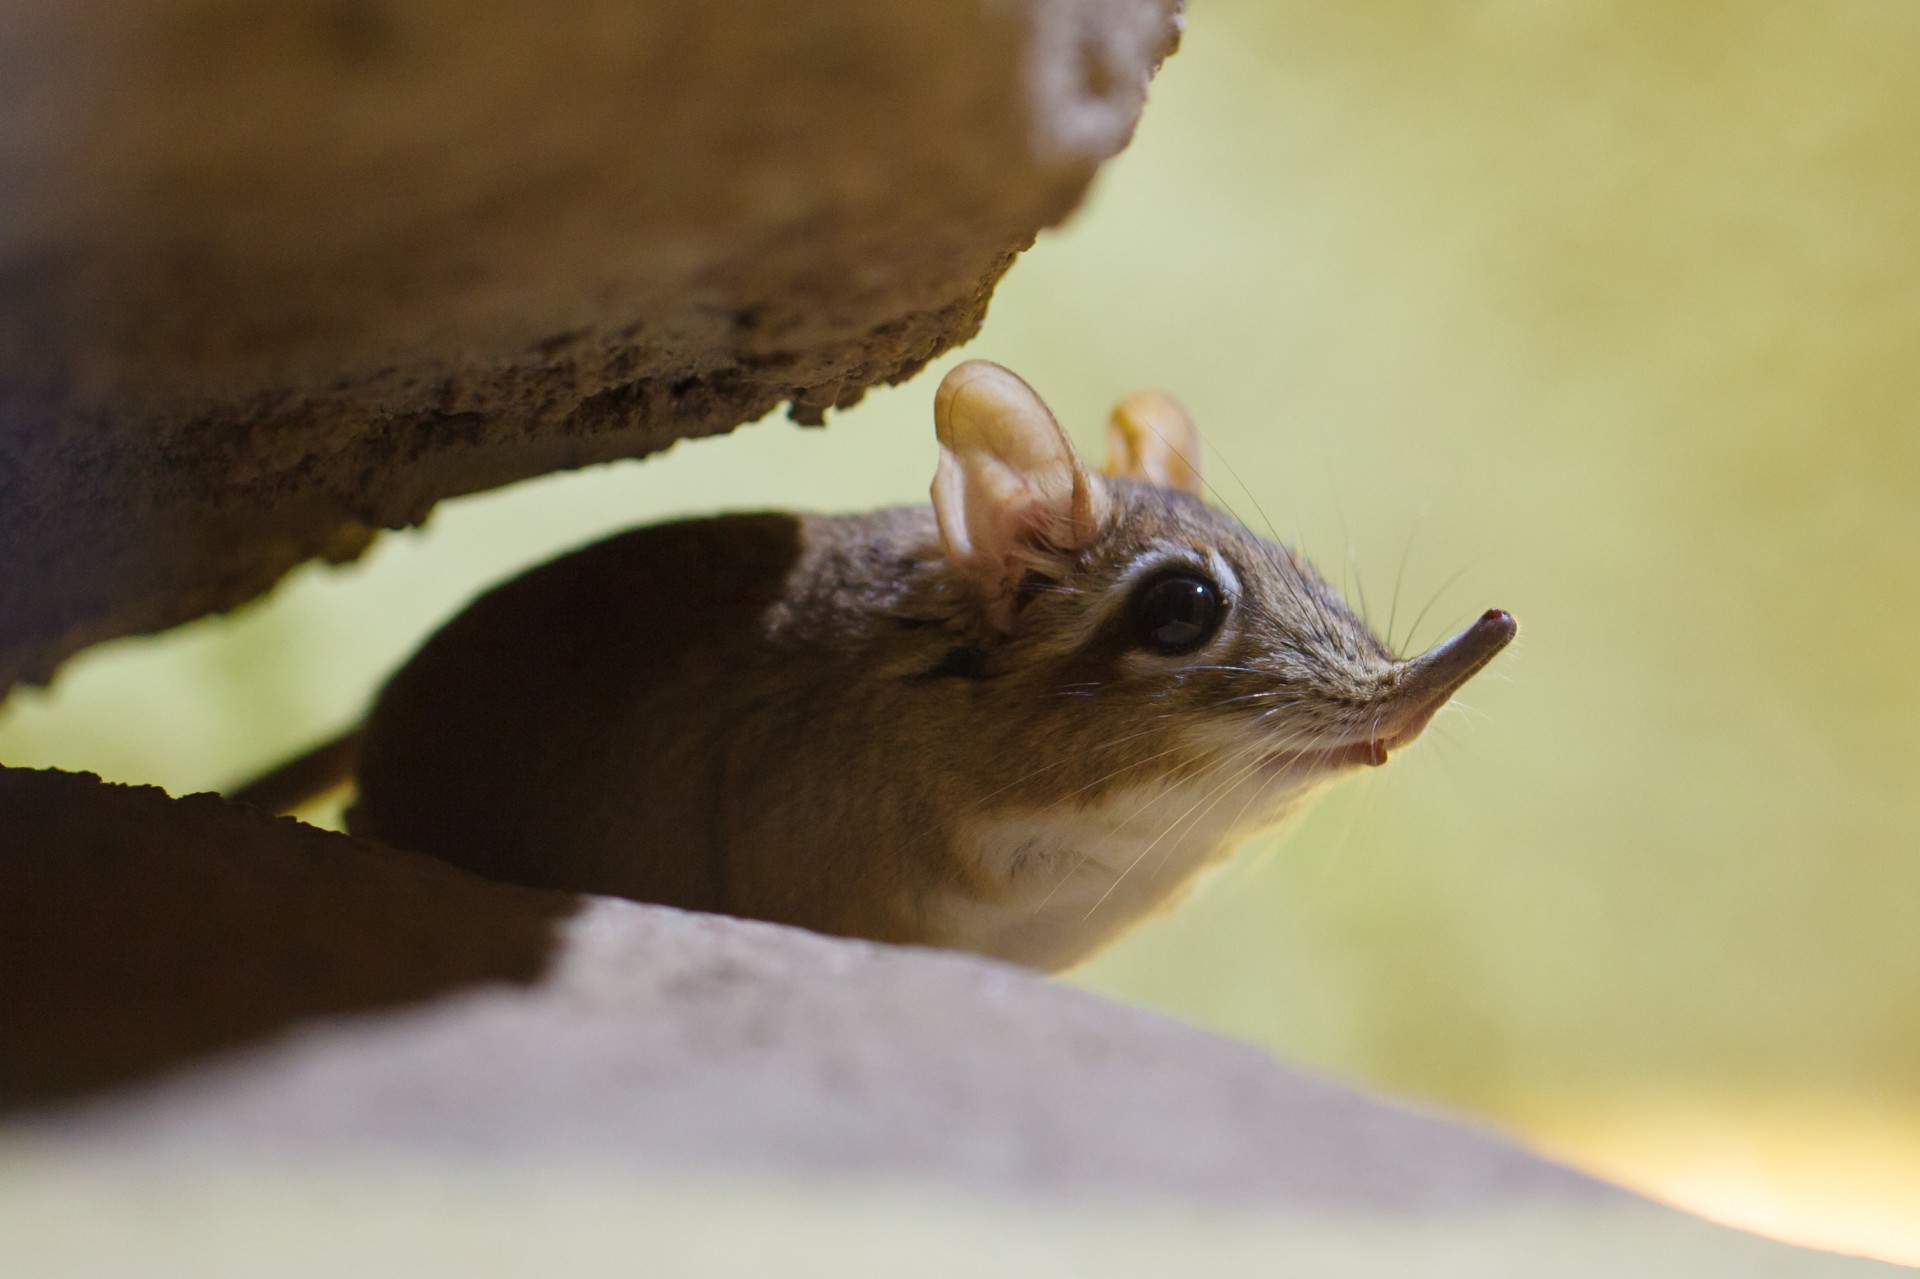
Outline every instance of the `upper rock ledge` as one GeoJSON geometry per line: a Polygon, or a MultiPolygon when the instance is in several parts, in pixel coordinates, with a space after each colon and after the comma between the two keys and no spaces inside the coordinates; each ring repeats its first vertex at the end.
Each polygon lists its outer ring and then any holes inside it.
{"type": "Polygon", "coordinates": [[[355,555],[375,529],[419,521],[437,499],[728,429],[787,401],[802,422],[911,372],[977,327],[991,289],[1016,252],[1074,207],[1100,161],[1126,144],[1154,69],[1177,41],[1179,0],[649,0],[599,0],[559,7],[526,0],[296,0],[253,6],[215,0],[70,0],[0,7],[0,688],[45,677],[77,647],[239,604],[307,557],[355,555]]]}

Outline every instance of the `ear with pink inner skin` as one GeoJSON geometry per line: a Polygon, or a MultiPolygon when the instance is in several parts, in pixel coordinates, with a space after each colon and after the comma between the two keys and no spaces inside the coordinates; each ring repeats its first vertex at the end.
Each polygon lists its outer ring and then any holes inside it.
{"type": "Polygon", "coordinates": [[[1001,365],[973,359],[951,369],[936,392],[934,411],[940,454],[931,493],[947,560],[984,594],[993,623],[1008,629],[1017,611],[1017,589],[1029,570],[1046,571],[1050,558],[1080,550],[1097,537],[1106,515],[1107,499],[1102,481],[1081,463],[1069,439],[1033,388],[1001,365]]]}
{"type": "Polygon", "coordinates": [[[1109,421],[1107,461],[1104,470],[1107,475],[1129,478],[1202,496],[1204,486],[1200,470],[1201,446],[1198,430],[1183,405],[1170,394],[1144,389],[1129,394],[1116,405],[1109,421]]]}

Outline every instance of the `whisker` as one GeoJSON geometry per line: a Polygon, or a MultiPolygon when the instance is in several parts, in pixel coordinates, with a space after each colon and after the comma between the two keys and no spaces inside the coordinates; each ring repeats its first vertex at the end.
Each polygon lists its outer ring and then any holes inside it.
{"type": "MultiPolygon", "coordinates": [[[[1175,747],[1111,772],[1104,777],[1050,803],[1038,811],[1044,814],[1058,805],[1135,767],[1139,767],[1172,753],[1181,748],[1175,747]]],[[[1104,840],[1093,849],[1083,851],[1078,861],[1063,875],[1059,876],[1053,886],[1033,909],[1035,914],[1050,902],[1062,886],[1082,869],[1097,848],[1104,844],[1104,840]]],[[[1131,816],[1138,816],[1152,801],[1151,797],[1136,809],[1131,816]]]]}
{"type": "Polygon", "coordinates": [[[1354,587],[1354,596],[1358,602],[1362,620],[1371,631],[1372,626],[1371,617],[1363,582],[1358,566],[1355,546],[1353,542],[1347,541],[1347,559],[1354,587]]]}
{"type": "Polygon", "coordinates": [[[1489,556],[1483,554],[1472,559],[1444,580],[1410,625],[1407,635],[1407,642],[1412,645],[1421,623],[1444,593],[1466,573],[1486,560],[1489,556]]]}
{"type": "Polygon", "coordinates": [[[1344,834],[1334,845],[1332,851],[1303,897],[1309,899],[1318,895],[1331,875],[1333,868],[1346,857],[1372,794],[1372,778],[1368,778],[1354,803],[1353,814],[1349,820],[1344,834]]]}
{"type": "MultiPolygon", "coordinates": [[[[1058,758],[1034,768],[1001,786],[973,800],[958,811],[963,814],[971,814],[984,808],[994,799],[1021,786],[1047,772],[1073,762],[1074,756],[1063,754],[1058,758]]],[[[1159,730],[1159,723],[1171,717],[1172,711],[1153,716],[1148,725],[1131,733],[1096,744],[1088,749],[1092,751],[1111,750],[1159,730]]],[[[939,831],[939,825],[935,824],[920,831],[900,847],[902,851],[909,850],[939,831]]]]}
{"type": "MultiPolygon", "coordinates": [[[[1262,752],[1259,756],[1243,767],[1213,792],[1215,797],[1204,810],[1192,818],[1186,825],[1187,834],[1197,830],[1199,826],[1231,792],[1264,765],[1268,753],[1262,752]]],[[[1257,785],[1242,808],[1242,813],[1265,788],[1257,785]]],[[[1161,853],[1160,863],[1164,862],[1170,850],[1161,853]]]]}
{"type": "MultiPolygon", "coordinates": [[[[1201,438],[1211,452],[1220,459],[1221,463],[1252,504],[1267,529],[1267,534],[1270,539],[1277,542],[1279,538],[1272,521],[1262,507],[1257,497],[1233,466],[1223,451],[1202,433],[1201,438]]],[[[1211,484],[1207,484],[1208,489],[1218,494],[1211,484]]],[[[1245,521],[1241,520],[1242,526],[1245,527],[1245,521]]],[[[1200,433],[1196,424],[1196,433],[1200,433]]]]}
{"type": "Polygon", "coordinates": [[[1428,502],[1422,509],[1410,530],[1397,567],[1386,635],[1387,647],[1397,655],[1401,652],[1394,643],[1395,620],[1406,568],[1418,533],[1432,509],[1432,503],[1428,502]]]}
{"type": "MultiPolygon", "coordinates": [[[[1214,484],[1206,478],[1196,459],[1189,457],[1149,423],[1144,423],[1168,450],[1180,458],[1186,465],[1191,473],[1200,478],[1203,487],[1236,522],[1251,535],[1257,536],[1214,484]]],[[[1222,454],[1208,442],[1195,423],[1195,432],[1220,459],[1238,482],[1238,476],[1222,454]]],[[[1260,510],[1258,501],[1253,496],[1250,489],[1242,482],[1241,487],[1265,521],[1265,512],[1260,510]]],[[[1271,524],[1268,520],[1268,527],[1271,532],[1271,524]]]]}
{"type": "MultiPolygon", "coordinates": [[[[1088,910],[1083,918],[1083,922],[1095,913],[1149,853],[1153,851],[1173,830],[1176,825],[1194,811],[1214,792],[1210,791],[1177,817],[1136,855],[1088,910]]],[[[1250,753],[1261,750],[1263,744],[1256,743],[1235,753],[1231,758],[1236,763],[1250,753]]]]}
{"type": "Polygon", "coordinates": [[[1294,694],[1290,690],[1280,689],[1260,690],[1224,699],[1214,704],[1220,706],[1231,705],[1250,700],[1275,700],[1287,697],[1286,706],[1305,704],[1306,699],[1294,694]]]}
{"type": "MultiPolygon", "coordinates": [[[[1123,829],[1160,798],[1155,794],[1150,794],[1120,822],[1108,830],[1106,834],[1083,852],[1075,864],[1062,879],[1062,883],[1076,875],[1090,861],[1094,860],[1095,854],[1111,843],[1117,831],[1123,829]]],[[[1093,913],[1138,861],[1138,857],[1129,865],[1088,912],[1087,918],[1093,913]]],[[[1053,894],[1050,890],[1047,900],[1051,900],[1053,894]]]]}
{"type": "MultiPolygon", "coordinates": [[[[1087,912],[1083,919],[1089,919],[1141,862],[1203,804],[1213,800],[1194,822],[1204,819],[1231,788],[1256,771],[1271,754],[1286,752],[1312,739],[1313,730],[1303,728],[1274,741],[1256,740],[1227,757],[1220,768],[1230,774],[1225,781],[1203,795],[1167,825],[1128,865],[1087,912]],[[1234,772],[1235,766],[1250,755],[1255,756],[1252,762],[1234,772]]],[[[1132,815],[1144,810],[1144,805],[1132,815]]]]}

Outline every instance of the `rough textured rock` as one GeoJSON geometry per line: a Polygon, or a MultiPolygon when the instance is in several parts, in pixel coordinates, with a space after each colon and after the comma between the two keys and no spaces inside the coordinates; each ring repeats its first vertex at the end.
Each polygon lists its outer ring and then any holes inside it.
{"type": "Polygon", "coordinates": [[[808,423],[970,335],[1010,258],[1078,201],[1097,165],[1127,140],[1153,70],[1176,41],[1178,0],[825,0],[598,0],[558,7],[525,0],[287,0],[74,0],[0,7],[0,686],[46,678],[61,658],[90,641],[168,625],[249,599],[308,556],[353,556],[377,529],[417,522],[437,499],[731,428],[785,402],[808,423]]]}
{"type": "MultiPolygon", "coordinates": [[[[631,1239],[636,1212],[665,1230],[686,1211],[747,1213],[764,1226],[795,1211],[777,1198],[686,1203],[686,1185],[761,1185],[792,1175],[815,1185],[959,1188],[1058,1215],[1094,1201],[1259,1213],[1261,1246],[1352,1253],[1338,1274],[1406,1274],[1409,1259],[1452,1254],[1451,1273],[1532,1275],[1576,1233],[1599,1264],[1554,1273],[1690,1275],[1760,1260],[1771,1275],[1872,1272],[1710,1228],[1531,1156],[1484,1132],[1382,1103],[1278,1065],[1255,1050],[975,957],[830,939],[776,926],[488,883],[434,862],[199,795],[182,799],[66,774],[0,769],[0,1182],[34,1206],[14,1219],[14,1261],[37,1273],[82,1272],[65,1219],[154,1194],[142,1184],[196,1187],[156,1237],[89,1230],[148,1268],[195,1246],[227,1267],[263,1261],[266,1235],[234,1236],[235,1214],[318,1212],[314,1248],[350,1271],[364,1268],[323,1241],[382,1204],[412,1204],[378,1230],[446,1260],[473,1220],[447,1201],[494,1185],[509,1216],[557,1192],[569,1200],[564,1222],[524,1219],[528,1239],[631,1239]],[[359,1203],[338,1203],[342,1180],[391,1179],[399,1168],[440,1168],[455,1179],[407,1182],[359,1203]]],[[[899,1200],[879,1209],[897,1248],[962,1228],[907,1213],[899,1200]]],[[[672,1268],[658,1273],[765,1273],[787,1244],[748,1266],[672,1268]]]]}

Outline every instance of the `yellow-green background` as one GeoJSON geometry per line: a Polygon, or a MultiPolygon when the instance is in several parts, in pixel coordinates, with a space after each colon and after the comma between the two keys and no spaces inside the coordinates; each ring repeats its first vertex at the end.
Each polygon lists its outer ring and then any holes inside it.
{"type": "MultiPolygon", "coordinates": [[[[971,348],[1022,370],[1090,445],[1109,401],[1138,384],[1175,389],[1202,423],[1220,490],[1251,523],[1270,519],[1402,630],[1438,592],[1419,639],[1496,604],[1520,617],[1522,639],[1413,752],[1329,798],[1291,837],[1256,849],[1205,898],[1103,957],[1076,978],[1354,1075],[1495,1114],[1541,1143],[1715,1213],[1793,1235],[1920,1260],[1920,663],[1920,5],[1904,0],[1823,3],[1193,0],[1185,49],[1163,71],[1135,145],[1102,176],[1085,210],[1016,266],[971,348]]],[[[442,508],[425,533],[389,536],[357,567],[303,571],[261,606],[159,638],[103,646],[0,713],[0,761],[81,768],[183,791],[215,787],[348,721],[387,667],[479,585],[602,531],[669,513],[772,504],[851,509],[921,496],[933,460],[927,402],[943,364],[809,433],[776,420],[651,460],[545,480],[442,508]]]]}

